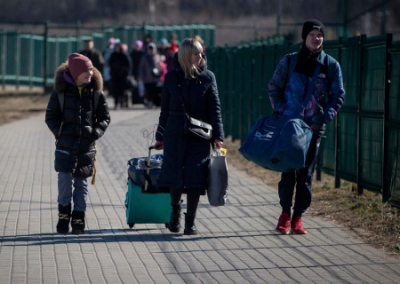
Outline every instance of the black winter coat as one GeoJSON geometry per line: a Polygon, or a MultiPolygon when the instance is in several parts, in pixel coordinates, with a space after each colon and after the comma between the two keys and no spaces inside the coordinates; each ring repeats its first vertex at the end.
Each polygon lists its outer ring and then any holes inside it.
{"type": "Polygon", "coordinates": [[[156,141],[163,141],[164,145],[164,156],[161,174],[158,185],[162,187],[177,188],[182,188],[185,193],[187,189],[194,188],[207,189],[208,170],[211,142],[217,139],[223,141],[224,137],[220,103],[215,76],[211,71],[205,69],[194,79],[186,79],[175,57],[175,62],[176,68],[166,74],[162,95],[161,110],[159,120],[159,125],[156,136],[156,141]],[[187,113],[191,116],[211,124],[213,128],[212,139],[208,141],[185,135],[184,130],[184,112],[182,106],[181,95],[183,98],[187,113]]]}
{"type": "Polygon", "coordinates": [[[120,78],[124,78],[128,77],[131,73],[131,60],[129,55],[122,51],[118,52],[113,52],[110,57],[109,61],[110,71],[110,75],[114,78],[120,78]]]}
{"type": "Polygon", "coordinates": [[[56,71],[54,89],[52,93],[46,110],[45,121],[49,128],[52,132],[56,140],[55,161],[55,171],[69,173],[76,177],[85,178],[93,175],[96,154],[95,141],[103,135],[107,128],[110,122],[110,116],[107,103],[104,95],[102,91],[103,87],[102,75],[95,68],[91,83],[83,87],[81,95],[70,74],[67,68],[67,64],[63,63],[56,71]],[[93,113],[94,107],[94,92],[100,93],[97,109],[93,113]],[[64,104],[63,109],[61,111],[58,93],[64,93],[64,104]]]}

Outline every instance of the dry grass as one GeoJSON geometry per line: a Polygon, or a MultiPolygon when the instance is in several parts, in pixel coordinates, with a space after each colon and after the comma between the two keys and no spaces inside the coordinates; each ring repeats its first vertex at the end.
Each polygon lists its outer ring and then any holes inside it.
{"type": "MultiPolygon", "coordinates": [[[[350,182],[342,181],[342,187],[338,189],[333,188],[334,184],[334,178],[328,175],[322,174],[321,181],[314,181],[313,186],[313,201],[311,206],[307,212],[312,215],[328,219],[352,230],[365,242],[376,248],[380,249],[400,259],[400,209],[381,202],[381,195],[367,191],[360,197],[350,182]]],[[[0,93],[0,125],[19,119],[28,117],[33,114],[45,110],[49,97],[48,95],[42,95],[40,92],[27,94],[19,92],[12,93],[0,93]]],[[[240,141],[232,142],[229,138],[225,142],[225,146],[228,150],[228,163],[235,166],[237,169],[245,171],[250,175],[259,178],[267,185],[276,187],[280,179],[280,174],[259,167],[243,158],[238,151],[240,141]]]]}
{"type": "MultiPolygon", "coordinates": [[[[354,185],[349,182],[341,180],[341,188],[334,188],[334,177],[322,173],[321,181],[313,181],[313,197],[312,204],[306,213],[319,217],[328,219],[341,225],[351,230],[366,243],[376,248],[383,250],[388,254],[400,259],[400,208],[397,208],[381,201],[382,195],[365,190],[363,195],[359,195],[355,189],[354,185]]],[[[228,150],[228,163],[235,166],[237,169],[245,171],[250,175],[261,179],[265,184],[276,188],[280,178],[280,173],[273,172],[260,167],[242,157],[238,150],[240,146],[240,141],[233,142],[229,139],[223,143],[228,150]]]]}
{"type": "Polygon", "coordinates": [[[38,92],[29,94],[17,92],[9,92],[5,93],[0,93],[0,125],[11,122],[15,120],[28,117],[36,113],[44,111],[47,105],[49,99],[49,95],[44,95],[38,92]]]}

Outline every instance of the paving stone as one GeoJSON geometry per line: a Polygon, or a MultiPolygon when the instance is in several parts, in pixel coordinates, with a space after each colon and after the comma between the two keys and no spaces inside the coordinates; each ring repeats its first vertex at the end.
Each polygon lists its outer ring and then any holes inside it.
{"type": "Polygon", "coordinates": [[[225,207],[210,207],[206,196],[201,197],[196,222],[199,232],[197,236],[186,236],[170,233],[163,224],[136,224],[131,230],[126,223],[124,200],[127,189],[127,161],[134,157],[147,156],[147,147],[154,143],[154,133],[160,109],[149,109],[136,105],[128,110],[111,111],[112,122],[105,135],[97,143],[98,152],[96,184],[89,186],[86,235],[58,235],[54,230],[57,222],[57,175],[53,170],[54,139],[44,122],[44,114],[0,126],[0,283],[228,283],[396,283],[400,278],[400,261],[365,244],[345,229],[336,224],[305,215],[304,222],[308,232],[306,236],[292,235],[282,236],[274,231],[280,210],[276,188],[270,187],[229,165],[229,197],[225,207]]]}

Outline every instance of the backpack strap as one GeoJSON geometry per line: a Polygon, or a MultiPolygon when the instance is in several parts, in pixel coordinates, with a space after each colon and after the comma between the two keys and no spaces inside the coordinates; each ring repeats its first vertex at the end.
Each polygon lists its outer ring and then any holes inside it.
{"type": "MultiPolygon", "coordinates": [[[[59,104],[61,112],[61,117],[63,117],[63,112],[65,96],[63,91],[62,93],[57,93],[59,104]]],[[[62,129],[64,121],[62,119],[61,123],[60,128],[59,128],[57,137],[59,137],[61,134],[62,129]]],[[[58,141],[58,138],[55,139],[58,141]]]]}
{"type": "MultiPolygon", "coordinates": [[[[99,92],[94,92],[93,97],[93,107],[94,107],[92,112],[93,118],[93,123],[97,122],[96,121],[96,111],[98,107],[99,104],[100,94],[99,92]]],[[[96,181],[96,176],[97,170],[95,164],[95,163],[97,160],[97,153],[96,142],[94,146],[96,150],[96,154],[94,160],[94,170],[91,182],[92,185],[94,185],[96,181]]]]}
{"type": "Polygon", "coordinates": [[[100,94],[99,92],[94,92],[94,93],[93,97],[94,96],[93,100],[94,106],[94,111],[96,111],[98,107],[99,104],[100,94]]]}
{"type": "MultiPolygon", "coordinates": [[[[325,59],[325,63],[327,67],[327,73],[329,82],[332,83],[334,80],[334,76],[335,72],[336,64],[337,61],[331,56],[325,53],[326,55],[325,59]]],[[[288,81],[291,75],[292,74],[297,62],[297,58],[298,52],[294,52],[286,55],[288,59],[288,67],[289,65],[287,80],[288,81]]]]}
{"type": "Polygon", "coordinates": [[[331,56],[327,54],[326,53],[325,63],[327,67],[327,73],[329,82],[331,85],[334,80],[336,64],[337,61],[331,56]]]}
{"type": "MultiPolygon", "coordinates": [[[[93,104],[94,108],[93,109],[94,111],[97,110],[99,104],[100,94],[99,92],[94,92],[93,104]]],[[[58,98],[61,111],[62,112],[63,112],[65,96],[64,97],[64,93],[58,93],[58,98]]]]}
{"type": "Polygon", "coordinates": [[[287,55],[288,59],[289,71],[288,70],[287,82],[292,74],[297,62],[297,58],[298,52],[294,52],[292,53],[287,55]]]}
{"type": "Polygon", "coordinates": [[[312,93],[315,86],[315,82],[320,70],[321,66],[320,62],[319,64],[318,62],[317,65],[314,71],[312,79],[308,84],[308,88],[307,93],[304,99],[303,103],[303,107],[306,107],[311,98],[312,93]]]}
{"type": "MultiPolygon", "coordinates": [[[[317,63],[317,65],[314,71],[313,76],[311,82],[309,82],[308,89],[307,93],[303,101],[303,106],[305,107],[308,103],[310,101],[312,92],[315,86],[315,81],[318,75],[320,70],[321,64],[317,63]]],[[[288,61],[288,66],[289,66],[287,78],[286,83],[288,82],[293,72],[296,65],[297,61],[298,52],[294,52],[292,53],[287,55],[288,61]]],[[[331,73],[333,72],[329,72],[327,73],[331,73]]]]}
{"type": "Polygon", "coordinates": [[[61,113],[63,113],[64,104],[64,100],[65,98],[64,93],[57,93],[59,102],[59,106],[60,106],[61,113]]]}

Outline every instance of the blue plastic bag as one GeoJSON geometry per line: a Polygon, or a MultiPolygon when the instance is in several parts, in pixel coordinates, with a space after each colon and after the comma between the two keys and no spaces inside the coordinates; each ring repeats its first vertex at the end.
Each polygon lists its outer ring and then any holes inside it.
{"type": "Polygon", "coordinates": [[[312,136],[312,130],[302,119],[273,114],[267,117],[260,118],[255,121],[249,134],[243,145],[239,148],[239,152],[247,159],[265,168],[279,172],[286,172],[296,170],[305,167],[306,158],[312,136]]]}

